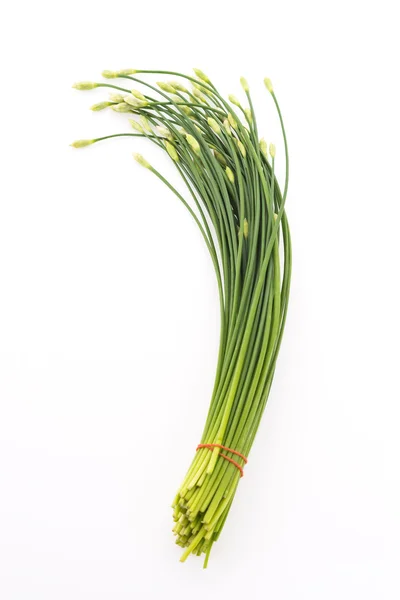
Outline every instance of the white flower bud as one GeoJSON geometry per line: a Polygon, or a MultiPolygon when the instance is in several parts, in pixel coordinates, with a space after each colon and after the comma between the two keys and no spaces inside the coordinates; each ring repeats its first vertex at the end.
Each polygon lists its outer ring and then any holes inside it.
{"type": "Polygon", "coordinates": [[[133,156],[136,161],[142,166],[146,168],[151,169],[152,168],[150,164],[150,163],[147,162],[141,154],[137,153],[133,153],[133,156]]]}
{"type": "Polygon", "coordinates": [[[246,156],[246,152],[245,148],[243,144],[239,139],[237,142],[237,143],[239,150],[243,157],[244,159],[246,156]]]}
{"type": "Polygon", "coordinates": [[[80,148],[93,144],[95,141],[95,139],[80,139],[82,140],[78,140],[72,143],[71,146],[75,148],[80,148]]]}
{"type": "Polygon", "coordinates": [[[208,117],[207,121],[209,125],[214,132],[219,135],[221,133],[221,129],[219,124],[218,123],[214,118],[210,117],[208,117]]]}
{"type": "Polygon", "coordinates": [[[194,96],[198,99],[203,103],[207,103],[207,101],[204,95],[198,88],[194,87],[192,92],[194,96]]]}
{"type": "Polygon", "coordinates": [[[122,113],[126,113],[131,111],[131,107],[127,104],[124,102],[121,103],[112,105],[112,110],[114,110],[116,112],[122,113]]]}
{"type": "Polygon", "coordinates": [[[200,83],[196,82],[192,82],[192,85],[193,89],[196,89],[202,93],[210,97],[214,96],[213,95],[213,94],[210,90],[206,89],[204,85],[200,83]]]}
{"type": "Polygon", "coordinates": [[[206,83],[210,83],[210,79],[208,77],[204,72],[199,69],[194,68],[193,70],[198,78],[206,83]]]}
{"type": "Polygon", "coordinates": [[[275,158],[276,153],[276,149],[274,144],[271,143],[269,147],[269,152],[272,158],[275,158]]]}
{"type": "Polygon", "coordinates": [[[173,137],[168,129],[162,126],[156,126],[156,129],[159,134],[164,137],[171,140],[173,139],[173,137]]]}
{"type": "Polygon", "coordinates": [[[248,108],[247,107],[244,111],[246,116],[246,118],[249,124],[252,124],[253,120],[253,118],[251,110],[248,108]]]}
{"type": "Polygon", "coordinates": [[[131,75],[137,73],[137,71],[133,69],[125,69],[117,71],[117,76],[124,76],[131,75]]]}
{"type": "Polygon", "coordinates": [[[197,141],[192,135],[188,134],[186,138],[193,151],[197,154],[200,154],[201,151],[199,143],[197,141]]]}
{"type": "Polygon", "coordinates": [[[228,115],[228,121],[230,125],[233,129],[237,129],[237,123],[232,114],[230,112],[228,115]]]}
{"type": "Polygon", "coordinates": [[[93,105],[90,107],[92,111],[100,111],[108,107],[113,105],[113,103],[105,101],[93,105]]]}
{"type": "Polygon", "coordinates": [[[249,238],[248,237],[248,233],[249,231],[248,222],[246,218],[245,217],[243,224],[243,234],[245,239],[249,238]]]}
{"type": "Polygon", "coordinates": [[[114,93],[110,93],[109,98],[111,102],[120,103],[121,103],[124,101],[124,97],[120,94],[114,93]]]}
{"type": "Polygon", "coordinates": [[[151,125],[146,116],[144,115],[140,115],[139,119],[143,129],[150,133],[152,133],[152,130],[151,125]]]}
{"type": "Polygon", "coordinates": [[[188,116],[190,117],[193,116],[194,113],[193,112],[189,107],[185,105],[181,105],[179,108],[188,116]]]}
{"type": "Polygon", "coordinates": [[[139,108],[145,106],[146,104],[147,103],[140,100],[139,100],[131,95],[126,95],[128,96],[124,96],[123,101],[127,104],[135,108],[139,108]]]}
{"type": "Polygon", "coordinates": [[[178,82],[174,81],[170,81],[169,84],[174,90],[183,92],[187,93],[188,90],[182,85],[178,82]]]}
{"type": "Polygon", "coordinates": [[[246,93],[249,91],[249,88],[247,80],[243,77],[241,77],[240,80],[241,85],[243,89],[246,93]]]}
{"type": "Polygon", "coordinates": [[[118,73],[114,71],[105,70],[102,72],[102,76],[107,79],[112,79],[118,77],[118,73]]]}
{"type": "Polygon", "coordinates": [[[98,87],[98,84],[93,82],[83,81],[84,82],[80,82],[74,83],[72,87],[78,90],[90,90],[95,88],[98,87]]]}
{"type": "Polygon", "coordinates": [[[166,141],[165,144],[166,149],[170,157],[176,162],[180,161],[179,160],[179,157],[177,153],[175,148],[170,142],[166,141]]]}
{"type": "Polygon", "coordinates": [[[224,130],[225,128],[226,133],[230,136],[232,135],[230,123],[229,123],[228,119],[225,119],[223,122],[224,130]]]}
{"type": "Polygon", "coordinates": [[[174,93],[175,91],[175,90],[170,84],[163,82],[157,82],[158,87],[162,90],[169,93],[174,93]]]}
{"type": "Polygon", "coordinates": [[[267,158],[268,155],[267,144],[264,138],[262,138],[259,143],[261,152],[263,153],[266,158],[267,158]]]}
{"type": "Polygon", "coordinates": [[[235,178],[233,173],[231,169],[227,166],[225,170],[228,178],[231,183],[233,184],[235,182],[235,178]]]}
{"type": "Polygon", "coordinates": [[[132,88],[131,93],[134,97],[147,103],[146,97],[139,91],[132,88]]]}
{"type": "Polygon", "coordinates": [[[219,152],[220,151],[214,150],[214,155],[217,161],[224,167],[226,167],[227,163],[224,155],[219,152]]]}
{"type": "Polygon", "coordinates": [[[129,119],[129,121],[133,129],[137,131],[142,134],[144,133],[144,131],[142,127],[139,123],[132,119],[129,119]]]}
{"type": "Polygon", "coordinates": [[[264,78],[264,82],[265,86],[270,93],[273,93],[273,88],[271,80],[268,78],[264,78]]]}
{"type": "Polygon", "coordinates": [[[231,94],[228,97],[229,101],[233,104],[239,107],[241,106],[240,102],[239,101],[235,95],[231,94]]]}

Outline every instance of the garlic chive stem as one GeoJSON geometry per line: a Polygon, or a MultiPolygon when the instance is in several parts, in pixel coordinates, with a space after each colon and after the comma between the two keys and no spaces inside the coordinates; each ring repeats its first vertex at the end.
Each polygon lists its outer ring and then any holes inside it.
{"type": "Polygon", "coordinates": [[[107,83],[81,82],[73,86],[84,91],[105,86],[117,90],[107,101],[94,104],[93,111],[111,107],[114,111],[128,114],[135,133],[123,133],[77,141],[72,144],[76,149],[115,137],[143,137],[169,156],[187,191],[183,192],[172,184],[140,154],[133,155],[138,163],[152,172],[183,204],[194,220],[204,240],[215,270],[220,304],[220,338],[216,371],[209,409],[200,442],[210,446],[197,451],[173,502],[173,528],[177,544],[184,549],[183,562],[190,553],[206,555],[203,566],[207,566],[212,546],[220,535],[235,495],[244,461],[236,452],[248,457],[266,404],[273,379],[287,315],[292,263],[291,237],[285,209],[289,178],[289,155],[282,115],[270,79],[264,82],[273,99],[281,126],[285,150],[285,182],[282,194],[275,176],[275,147],[259,140],[257,120],[247,80],[240,79],[247,100],[243,103],[232,95],[226,100],[206,75],[196,68],[193,76],[170,71],[125,70],[103,72],[106,79],[125,79],[129,87],[133,81],[143,87],[144,92],[107,83]],[[187,82],[159,81],[156,86],[146,80],[146,74],[174,76],[187,82]]]}
{"type": "Polygon", "coordinates": [[[124,92],[127,94],[131,93],[130,92],[130,90],[120,87],[116,85],[103,83],[102,82],[100,83],[96,83],[96,87],[109,88],[124,92]]]}
{"type": "Polygon", "coordinates": [[[136,133],[135,134],[131,133],[120,133],[118,134],[114,134],[101,137],[97,138],[94,139],[94,142],[98,142],[114,138],[121,137],[145,137],[144,134],[136,133]]]}
{"type": "Polygon", "coordinates": [[[210,91],[214,91],[215,88],[213,86],[197,79],[192,76],[186,75],[176,72],[172,71],[154,70],[136,70],[136,73],[145,74],[151,74],[170,75],[180,77],[186,79],[191,82],[198,84],[210,91]]]}
{"type": "Polygon", "coordinates": [[[213,250],[208,237],[202,225],[197,216],[193,210],[183,197],[161,174],[161,173],[152,167],[150,169],[180,200],[189,212],[193,218],[197,225],[202,235],[211,256],[215,269],[218,282],[220,285],[220,279],[219,268],[217,258],[213,250]]]}
{"type": "Polygon", "coordinates": [[[257,144],[258,136],[257,120],[256,117],[253,104],[251,97],[251,95],[249,91],[247,91],[246,94],[248,101],[252,118],[252,125],[254,132],[254,138],[256,143],[255,146],[257,149],[258,152],[259,150],[259,145],[257,144]]]}
{"type": "Polygon", "coordinates": [[[157,106],[172,106],[174,105],[179,107],[180,106],[194,107],[202,109],[205,111],[219,115],[223,115],[224,113],[222,110],[208,106],[203,105],[195,103],[185,102],[184,101],[180,102],[167,101],[161,102],[153,101],[155,102],[150,102],[142,108],[151,108],[157,106]]]}
{"type": "Polygon", "coordinates": [[[279,104],[276,97],[273,91],[271,94],[275,104],[278,114],[281,126],[282,133],[284,142],[285,154],[286,172],[285,177],[285,181],[283,195],[283,203],[285,202],[287,194],[288,189],[289,177],[289,156],[287,138],[286,134],[283,120],[279,104]]]}

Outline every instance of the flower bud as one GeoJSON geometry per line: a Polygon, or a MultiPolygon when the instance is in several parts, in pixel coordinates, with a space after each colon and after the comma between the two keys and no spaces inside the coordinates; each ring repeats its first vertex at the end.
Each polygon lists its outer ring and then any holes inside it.
{"type": "Polygon", "coordinates": [[[272,158],[275,158],[276,153],[276,149],[274,144],[271,143],[269,147],[269,152],[272,158]]]}
{"type": "Polygon", "coordinates": [[[267,158],[268,155],[267,144],[264,138],[262,138],[259,143],[261,152],[263,153],[266,158],[267,158]]]}
{"type": "Polygon", "coordinates": [[[187,93],[188,90],[182,85],[178,82],[174,81],[170,81],[169,84],[174,90],[183,92],[187,93]]]}
{"type": "Polygon", "coordinates": [[[227,163],[224,155],[218,151],[216,150],[214,150],[214,155],[217,161],[224,167],[226,167],[227,163]]]}
{"type": "Polygon", "coordinates": [[[120,94],[115,93],[111,93],[109,96],[110,101],[116,103],[121,103],[124,101],[124,97],[120,94]]]}
{"type": "Polygon", "coordinates": [[[192,85],[193,89],[196,89],[206,95],[212,97],[213,95],[213,93],[202,84],[197,82],[192,82],[192,85]]]}
{"type": "Polygon", "coordinates": [[[150,169],[152,168],[150,164],[146,161],[142,155],[138,153],[133,153],[133,156],[136,161],[142,166],[146,168],[150,169]]]}
{"type": "Polygon", "coordinates": [[[237,142],[237,143],[239,150],[243,157],[244,159],[246,156],[246,152],[245,148],[243,144],[239,139],[237,142]]]}
{"type": "Polygon", "coordinates": [[[139,123],[132,119],[129,119],[129,121],[133,129],[142,134],[144,133],[144,131],[142,127],[139,123]]]}
{"type": "Polygon", "coordinates": [[[264,82],[265,86],[270,93],[273,93],[273,88],[271,80],[268,78],[264,78],[264,82]]]}
{"type": "Polygon", "coordinates": [[[131,93],[134,97],[147,103],[146,97],[139,91],[132,88],[131,93]]]}
{"type": "Polygon", "coordinates": [[[118,73],[114,71],[105,70],[102,72],[102,76],[107,79],[112,79],[118,77],[118,73]]]}
{"type": "Polygon", "coordinates": [[[245,217],[243,224],[243,234],[245,239],[249,238],[248,237],[248,233],[249,231],[248,222],[246,218],[245,217]]]}
{"type": "Polygon", "coordinates": [[[124,96],[123,101],[127,104],[135,108],[139,108],[145,106],[147,103],[140,100],[139,100],[131,95],[126,95],[128,96],[124,96]]]}
{"type": "Polygon", "coordinates": [[[181,105],[180,108],[186,115],[190,117],[193,116],[194,113],[193,112],[189,107],[185,105],[181,105]]]}
{"type": "Polygon", "coordinates": [[[110,106],[113,106],[113,104],[114,103],[105,101],[93,105],[90,107],[92,111],[100,111],[110,106]]]}
{"type": "Polygon", "coordinates": [[[95,88],[98,87],[98,84],[93,82],[83,81],[81,82],[74,83],[72,87],[78,90],[90,90],[95,88]]]}
{"type": "Polygon", "coordinates": [[[175,148],[170,142],[166,141],[165,144],[166,149],[170,157],[176,162],[180,161],[179,160],[179,157],[177,153],[175,148]]]}
{"type": "Polygon", "coordinates": [[[225,119],[223,122],[224,130],[225,128],[226,133],[230,136],[232,135],[231,128],[228,119],[225,119]]]}
{"type": "Polygon", "coordinates": [[[230,125],[233,129],[237,129],[237,123],[232,114],[230,112],[228,115],[228,121],[230,125]]]}
{"type": "Polygon", "coordinates": [[[247,108],[244,110],[246,118],[249,124],[252,124],[253,120],[253,118],[251,110],[248,108],[247,108]]]}
{"type": "Polygon", "coordinates": [[[225,170],[228,178],[231,183],[233,184],[235,182],[235,178],[233,173],[231,169],[227,166],[225,170]]]}
{"type": "Polygon", "coordinates": [[[152,133],[152,130],[151,125],[146,116],[144,115],[140,115],[139,120],[144,130],[145,130],[150,133],[152,133]]]}
{"type": "Polygon", "coordinates": [[[82,140],[78,140],[72,143],[71,146],[75,148],[80,148],[93,144],[95,141],[95,139],[80,139],[82,140]]]}
{"type": "Polygon", "coordinates": [[[241,106],[240,102],[239,101],[235,95],[231,94],[228,97],[229,101],[233,104],[239,107],[241,106]]]}
{"type": "Polygon", "coordinates": [[[198,99],[203,103],[207,103],[207,101],[204,95],[198,88],[194,87],[192,92],[194,96],[198,99]]]}
{"type": "Polygon", "coordinates": [[[157,126],[156,129],[158,133],[162,136],[172,140],[173,138],[170,131],[166,128],[162,126],[157,126]]]}
{"type": "Polygon", "coordinates": [[[249,88],[247,80],[243,77],[241,77],[240,80],[241,85],[243,89],[246,93],[249,91],[249,88]]]}
{"type": "Polygon", "coordinates": [[[208,77],[202,70],[198,69],[194,68],[196,69],[193,69],[194,72],[198,78],[206,83],[211,83],[208,77]]]}
{"type": "Polygon", "coordinates": [[[175,90],[170,84],[163,82],[157,82],[158,87],[162,90],[169,93],[174,93],[175,91],[175,90]]]}
{"type": "Polygon", "coordinates": [[[114,110],[116,112],[122,113],[126,113],[131,111],[131,107],[127,104],[124,102],[121,103],[112,105],[112,110],[114,110]]]}
{"type": "Polygon", "coordinates": [[[193,151],[197,154],[201,154],[199,153],[201,152],[199,143],[197,141],[192,135],[188,134],[186,138],[193,151]]]}
{"type": "Polygon", "coordinates": [[[117,76],[123,76],[132,75],[136,73],[137,73],[137,71],[133,69],[122,69],[124,70],[120,70],[117,72],[117,76]]]}
{"type": "Polygon", "coordinates": [[[208,117],[207,121],[209,125],[214,132],[219,135],[221,133],[221,129],[219,124],[218,123],[214,118],[210,117],[208,117]]]}

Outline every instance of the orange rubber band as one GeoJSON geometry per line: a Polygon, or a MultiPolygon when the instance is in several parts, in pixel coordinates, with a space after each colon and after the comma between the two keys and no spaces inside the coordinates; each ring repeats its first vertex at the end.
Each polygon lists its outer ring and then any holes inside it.
{"type": "MultiPolygon", "coordinates": [[[[199,444],[196,449],[196,451],[202,448],[206,448],[212,450],[215,448],[219,448],[225,450],[242,458],[245,464],[247,463],[247,458],[241,453],[237,451],[219,444],[199,444]]],[[[220,453],[219,455],[237,467],[240,472],[240,477],[243,477],[244,472],[242,466],[238,462],[224,454],[225,453],[220,453]]]]}

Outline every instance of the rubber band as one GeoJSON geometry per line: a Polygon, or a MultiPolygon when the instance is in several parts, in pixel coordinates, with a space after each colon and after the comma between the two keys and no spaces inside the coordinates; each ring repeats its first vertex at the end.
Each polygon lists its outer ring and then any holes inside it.
{"type": "Polygon", "coordinates": [[[243,459],[246,464],[248,460],[243,454],[238,451],[222,445],[218,444],[209,443],[207,444],[198,444],[197,449],[203,448],[207,448],[212,449],[216,447],[227,451],[238,456],[243,459]]]}
{"type": "MultiPolygon", "coordinates": [[[[247,458],[241,453],[233,449],[227,447],[220,444],[213,444],[199,444],[196,449],[197,452],[199,449],[206,448],[212,450],[215,448],[219,448],[225,450],[242,458],[245,464],[248,462],[247,458]]],[[[242,466],[236,461],[223,453],[219,453],[219,455],[228,461],[232,464],[237,467],[240,472],[240,477],[243,477],[244,472],[242,466]]]]}

